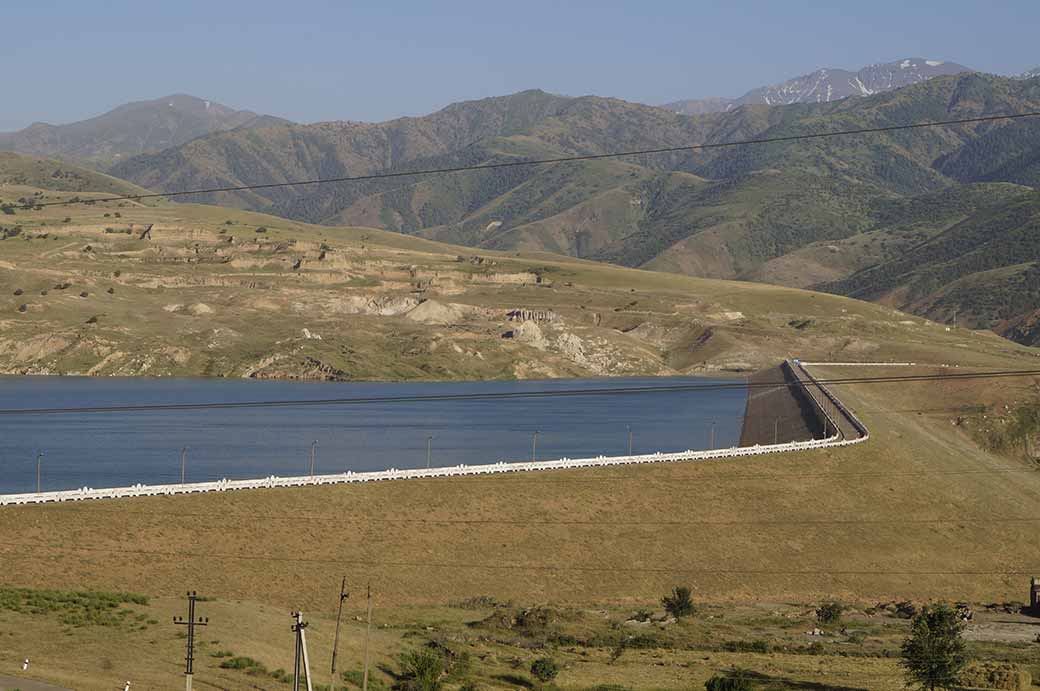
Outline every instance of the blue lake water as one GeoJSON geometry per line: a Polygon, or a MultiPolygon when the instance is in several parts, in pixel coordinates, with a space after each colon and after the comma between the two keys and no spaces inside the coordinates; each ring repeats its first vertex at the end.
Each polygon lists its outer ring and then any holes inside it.
{"type": "MultiPolygon", "coordinates": [[[[536,431],[538,459],[626,454],[630,425],[634,453],[709,448],[713,425],[715,447],[737,445],[746,401],[745,389],[454,401],[395,402],[289,407],[0,416],[0,494],[35,490],[37,453],[42,452],[41,487],[48,490],[180,482],[180,448],[187,446],[186,482],[309,474],[311,441],[317,441],[316,474],[426,466],[428,436],[433,467],[530,459],[536,431]]],[[[45,377],[0,377],[0,409],[236,402],[554,391],[711,383],[719,380],[696,378],[621,378],[574,380],[443,383],[323,383],[237,380],[45,377]]]]}

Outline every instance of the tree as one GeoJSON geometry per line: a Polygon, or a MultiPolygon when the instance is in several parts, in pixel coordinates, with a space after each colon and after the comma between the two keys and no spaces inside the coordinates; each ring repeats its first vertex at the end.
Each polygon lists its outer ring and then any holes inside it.
{"type": "Polygon", "coordinates": [[[399,687],[408,691],[438,691],[441,687],[441,680],[445,670],[443,658],[433,650],[424,649],[416,651],[403,653],[401,656],[402,680],[399,687]]]}
{"type": "Polygon", "coordinates": [[[932,691],[952,688],[956,683],[960,672],[967,663],[966,647],[962,637],[963,623],[952,608],[945,604],[939,604],[924,607],[913,620],[909,637],[902,644],[902,661],[908,684],[932,691]]]}
{"type": "Polygon", "coordinates": [[[532,663],[531,672],[537,679],[543,683],[547,683],[555,679],[559,671],[557,664],[551,657],[544,657],[536,660],[532,663]]]}
{"type": "Polygon", "coordinates": [[[674,617],[679,618],[694,614],[694,606],[692,601],[690,588],[686,586],[679,586],[674,588],[671,594],[663,597],[661,601],[662,605],[666,611],[674,617]]]}
{"type": "Polygon", "coordinates": [[[839,602],[833,601],[822,603],[815,613],[818,621],[824,625],[835,624],[840,620],[844,610],[844,606],[839,602]]]}

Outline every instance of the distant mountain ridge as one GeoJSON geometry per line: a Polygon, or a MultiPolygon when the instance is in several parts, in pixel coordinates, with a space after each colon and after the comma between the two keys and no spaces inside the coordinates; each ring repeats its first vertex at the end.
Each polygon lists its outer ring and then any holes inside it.
{"type": "Polygon", "coordinates": [[[0,150],[72,161],[100,169],[106,169],[119,161],[144,153],[151,153],[182,144],[192,139],[218,131],[288,122],[271,116],[262,116],[248,110],[237,110],[212,101],[182,94],[176,94],[157,99],[127,103],[94,118],[63,125],[36,123],[14,133],[0,133],[0,150]]]}
{"type": "Polygon", "coordinates": [[[908,58],[892,62],[870,65],[855,72],[841,69],[824,68],[774,85],[756,88],[735,99],[713,97],[706,99],[692,99],[673,102],[661,107],[688,115],[727,111],[738,106],[752,104],[777,105],[789,105],[797,103],[824,103],[855,96],[868,96],[893,90],[940,76],[948,76],[974,70],[956,63],[922,58],[908,58]]]}

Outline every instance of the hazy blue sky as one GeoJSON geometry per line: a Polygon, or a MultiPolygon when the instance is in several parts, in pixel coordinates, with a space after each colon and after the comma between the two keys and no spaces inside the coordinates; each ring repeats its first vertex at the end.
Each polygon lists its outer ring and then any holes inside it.
{"type": "Polygon", "coordinates": [[[824,66],[853,68],[909,56],[951,60],[988,72],[1015,73],[1040,65],[1040,3],[1035,0],[968,2],[953,0],[701,3],[690,0],[644,0],[640,2],[568,0],[393,2],[226,0],[159,2],[119,0],[4,0],[0,57],[6,81],[0,115],[0,130],[16,129],[38,119],[58,124],[97,114],[121,103],[182,92],[299,121],[336,119],[375,120],[430,112],[451,102],[535,88],[571,95],[594,94],[650,103],[712,95],[731,96],[824,66]]]}

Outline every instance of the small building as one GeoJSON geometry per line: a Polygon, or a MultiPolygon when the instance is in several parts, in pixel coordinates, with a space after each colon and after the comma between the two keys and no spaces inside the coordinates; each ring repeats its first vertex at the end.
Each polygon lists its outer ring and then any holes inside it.
{"type": "Polygon", "coordinates": [[[1040,577],[1032,577],[1030,584],[1030,611],[1036,615],[1040,615],[1040,577]]]}

